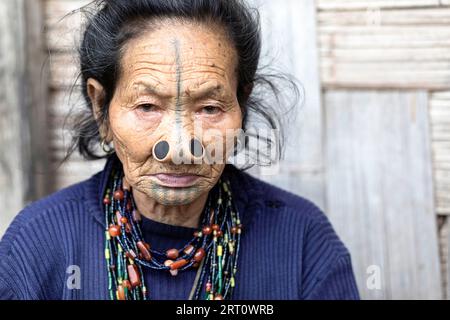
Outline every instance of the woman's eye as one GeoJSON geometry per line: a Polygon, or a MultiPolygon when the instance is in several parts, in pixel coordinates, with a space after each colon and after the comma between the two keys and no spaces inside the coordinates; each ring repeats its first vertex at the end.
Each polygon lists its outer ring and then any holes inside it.
{"type": "Polygon", "coordinates": [[[221,110],[222,109],[216,106],[206,106],[201,109],[208,114],[216,114],[220,112],[221,110]]]}
{"type": "Polygon", "coordinates": [[[155,105],[151,104],[143,104],[138,106],[138,109],[144,112],[148,112],[155,111],[157,107],[155,105]]]}

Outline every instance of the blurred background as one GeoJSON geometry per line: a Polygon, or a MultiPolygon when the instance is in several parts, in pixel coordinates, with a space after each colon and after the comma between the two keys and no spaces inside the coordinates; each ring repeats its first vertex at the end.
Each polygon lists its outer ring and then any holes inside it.
{"type": "MultiPolygon", "coordinates": [[[[365,299],[449,299],[450,187],[450,0],[250,0],[251,5],[259,8],[263,24],[264,58],[297,77],[302,84],[305,94],[295,122],[290,128],[285,158],[277,174],[264,175],[258,170],[251,170],[252,174],[311,200],[324,210],[341,238],[350,250],[361,296],[365,299]]],[[[66,14],[90,2],[81,0],[0,0],[0,237],[17,213],[27,204],[64,187],[87,178],[103,168],[103,161],[88,162],[75,155],[60,167],[70,141],[66,115],[83,105],[76,85],[77,67],[76,46],[81,34],[82,14],[74,13],[63,19],[66,14]]]]}

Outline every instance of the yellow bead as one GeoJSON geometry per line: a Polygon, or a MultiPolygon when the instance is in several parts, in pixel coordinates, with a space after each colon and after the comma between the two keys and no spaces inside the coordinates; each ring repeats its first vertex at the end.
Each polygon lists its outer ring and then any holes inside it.
{"type": "Polygon", "coordinates": [[[217,256],[219,256],[219,257],[223,255],[223,249],[222,245],[219,245],[217,248],[217,256]]]}
{"type": "Polygon", "coordinates": [[[230,280],[230,284],[232,288],[233,287],[234,289],[235,285],[235,280],[233,276],[230,280]]]}
{"type": "Polygon", "coordinates": [[[105,249],[105,257],[108,261],[110,258],[110,253],[109,249],[105,249]]]}
{"type": "Polygon", "coordinates": [[[108,241],[112,238],[111,237],[109,231],[107,231],[105,232],[106,238],[108,241]]]}

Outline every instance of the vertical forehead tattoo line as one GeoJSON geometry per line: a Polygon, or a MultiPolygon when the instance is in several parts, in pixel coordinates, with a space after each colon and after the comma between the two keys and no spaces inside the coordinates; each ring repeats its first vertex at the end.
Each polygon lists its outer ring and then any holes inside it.
{"type": "Polygon", "coordinates": [[[173,43],[175,51],[176,67],[176,90],[177,92],[176,97],[176,101],[175,124],[175,129],[178,136],[180,140],[181,137],[181,128],[182,124],[181,109],[181,102],[182,80],[182,67],[180,49],[180,44],[178,39],[173,39],[173,43]]]}

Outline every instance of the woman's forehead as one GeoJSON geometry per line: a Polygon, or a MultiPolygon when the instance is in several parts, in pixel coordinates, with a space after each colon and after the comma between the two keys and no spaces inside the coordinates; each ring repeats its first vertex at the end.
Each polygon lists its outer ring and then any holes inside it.
{"type": "Polygon", "coordinates": [[[193,26],[181,26],[177,27],[172,27],[167,30],[159,30],[150,32],[130,42],[124,53],[122,64],[123,76],[127,79],[127,83],[133,86],[144,81],[155,85],[159,83],[176,82],[191,83],[191,87],[199,86],[204,82],[209,82],[218,86],[229,87],[235,81],[237,61],[237,54],[224,35],[193,26]]]}

